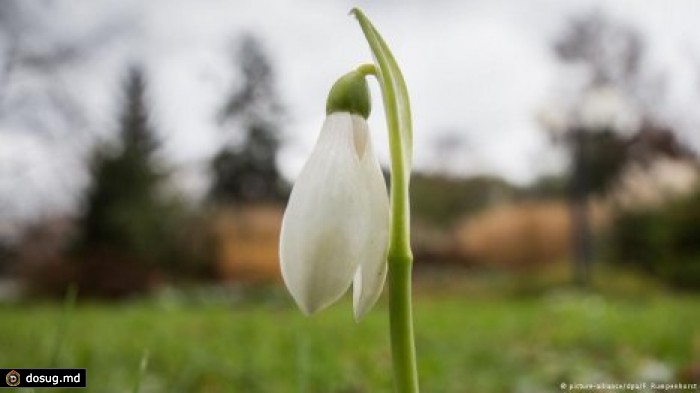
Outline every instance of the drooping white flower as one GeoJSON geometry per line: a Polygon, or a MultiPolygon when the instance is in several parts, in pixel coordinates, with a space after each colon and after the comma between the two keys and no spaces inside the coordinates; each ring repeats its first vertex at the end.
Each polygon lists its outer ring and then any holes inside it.
{"type": "Polygon", "coordinates": [[[280,242],[280,261],[284,282],[302,311],[308,315],[326,307],[340,298],[352,283],[354,292],[353,301],[355,318],[359,319],[372,307],[381,293],[387,273],[386,257],[389,232],[389,203],[385,182],[373,149],[366,120],[361,116],[347,112],[332,112],[326,118],[314,150],[297,179],[291,194],[283,220],[280,242]]]}

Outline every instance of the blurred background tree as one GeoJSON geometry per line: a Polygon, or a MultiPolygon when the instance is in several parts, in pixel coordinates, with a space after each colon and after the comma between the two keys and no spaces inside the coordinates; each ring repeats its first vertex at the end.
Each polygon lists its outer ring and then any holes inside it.
{"type": "Polygon", "coordinates": [[[272,66],[258,39],[251,35],[246,35],[241,41],[236,54],[243,84],[228,97],[218,116],[219,123],[227,130],[240,130],[239,138],[233,138],[211,161],[212,181],[210,197],[213,201],[223,203],[282,202],[289,191],[289,185],[279,172],[276,158],[281,144],[280,132],[283,110],[277,94],[272,66]]]}
{"type": "Polygon", "coordinates": [[[146,97],[147,79],[139,67],[131,67],[124,81],[124,99],[120,117],[118,139],[115,143],[108,143],[97,146],[90,164],[92,182],[86,193],[83,212],[79,220],[79,234],[76,249],[79,261],[87,268],[81,271],[84,276],[79,278],[82,293],[87,285],[89,290],[106,291],[108,295],[119,295],[121,291],[129,291],[131,286],[146,288],[154,267],[173,271],[179,258],[175,248],[177,240],[177,230],[183,223],[183,207],[174,196],[168,193],[167,186],[168,174],[157,162],[155,154],[158,147],[158,141],[149,119],[146,97]],[[104,280],[125,286],[125,288],[115,288],[104,280]]]}
{"type": "Polygon", "coordinates": [[[584,285],[588,284],[590,272],[590,265],[594,259],[593,238],[590,221],[589,201],[592,196],[603,195],[617,179],[626,161],[624,138],[611,129],[587,129],[575,126],[570,132],[571,162],[569,184],[569,198],[571,211],[572,233],[572,261],[574,269],[574,280],[577,284],[584,285]]]}
{"type": "Polygon", "coordinates": [[[91,163],[93,181],[87,193],[84,212],[81,222],[81,242],[87,247],[106,247],[118,249],[139,258],[152,261],[157,260],[162,253],[160,249],[168,235],[168,219],[171,206],[164,202],[162,189],[166,176],[165,172],[157,168],[154,157],[157,141],[148,119],[148,110],[145,102],[146,86],[146,79],[140,68],[132,68],[128,73],[124,88],[125,95],[120,122],[118,145],[110,144],[98,147],[91,163]]]}
{"type": "Polygon", "coordinates": [[[580,67],[584,72],[584,81],[557,139],[568,147],[570,156],[568,196],[571,212],[572,259],[575,282],[584,286],[588,283],[591,263],[594,258],[594,245],[590,222],[589,201],[593,196],[604,196],[619,179],[624,168],[634,159],[638,159],[628,147],[635,135],[642,131],[642,126],[656,129],[657,121],[650,97],[660,95],[664,88],[663,78],[650,72],[642,67],[646,52],[646,45],[638,31],[597,11],[592,11],[572,19],[562,36],[554,44],[553,48],[558,57],[567,64],[580,67]]]}
{"type": "Polygon", "coordinates": [[[9,273],[9,269],[10,269],[14,252],[13,247],[7,242],[0,240],[0,277],[1,277],[9,273]]]}
{"type": "Polygon", "coordinates": [[[613,260],[625,265],[633,267],[660,278],[675,287],[685,289],[700,289],[700,189],[667,205],[662,205],[649,209],[639,209],[627,211],[620,214],[611,234],[612,254],[613,260]]]}

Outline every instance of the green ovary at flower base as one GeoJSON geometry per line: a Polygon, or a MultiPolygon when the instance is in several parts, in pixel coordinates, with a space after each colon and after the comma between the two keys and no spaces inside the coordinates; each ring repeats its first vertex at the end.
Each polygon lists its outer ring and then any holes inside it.
{"type": "Polygon", "coordinates": [[[309,315],[337,301],[352,284],[354,314],[357,321],[371,309],[381,293],[388,271],[389,281],[390,328],[395,385],[399,393],[418,393],[418,380],[413,335],[411,304],[411,279],[412,257],[409,238],[410,213],[408,189],[411,162],[412,138],[410,106],[405,82],[391,51],[377,31],[361,11],[355,9],[351,12],[356,16],[375,58],[375,65],[363,65],[341,77],[330,90],[326,107],[327,116],[314,149],[296,181],[285,212],[280,239],[280,263],[285,284],[302,311],[309,315]],[[392,177],[390,198],[375,154],[366,120],[370,113],[371,103],[366,78],[369,74],[376,76],[381,88],[389,135],[392,177]]]}

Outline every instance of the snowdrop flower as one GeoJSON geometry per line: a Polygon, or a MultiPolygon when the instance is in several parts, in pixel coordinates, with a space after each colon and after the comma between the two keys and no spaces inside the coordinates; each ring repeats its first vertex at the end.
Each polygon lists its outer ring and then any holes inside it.
{"type": "Polygon", "coordinates": [[[370,111],[369,90],[364,76],[357,72],[351,72],[338,80],[329,93],[326,118],[314,149],[294,185],[283,219],[280,241],[280,262],[284,282],[301,310],[308,315],[326,307],[340,298],[352,284],[354,313],[356,319],[361,318],[375,303],[382,291],[387,272],[387,250],[389,231],[389,202],[385,182],[374,151],[366,120],[370,111]]]}

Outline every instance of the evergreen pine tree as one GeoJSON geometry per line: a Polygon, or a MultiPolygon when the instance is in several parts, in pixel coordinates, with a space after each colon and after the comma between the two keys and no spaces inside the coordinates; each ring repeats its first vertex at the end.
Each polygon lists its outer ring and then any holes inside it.
{"type": "Polygon", "coordinates": [[[148,109],[145,101],[146,89],[146,78],[139,68],[131,68],[126,78],[124,103],[120,118],[120,129],[117,144],[104,145],[97,149],[92,161],[92,184],[88,191],[82,221],[81,248],[118,253],[140,261],[157,262],[164,257],[171,236],[174,205],[165,199],[161,189],[166,175],[157,169],[153,158],[157,143],[148,118],[148,109]]]}
{"type": "Polygon", "coordinates": [[[229,97],[218,116],[220,121],[226,128],[242,130],[242,143],[226,145],[212,160],[211,167],[213,177],[210,192],[211,199],[220,202],[246,203],[264,201],[279,201],[284,199],[289,191],[289,186],[277,170],[276,157],[280,146],[279,129],[279,121],[282,110],[276,93],[272,68],[258,41],[253,36],[245,36],[238,52],[239,64],[244,79],[242,88],[229,97]]]}

